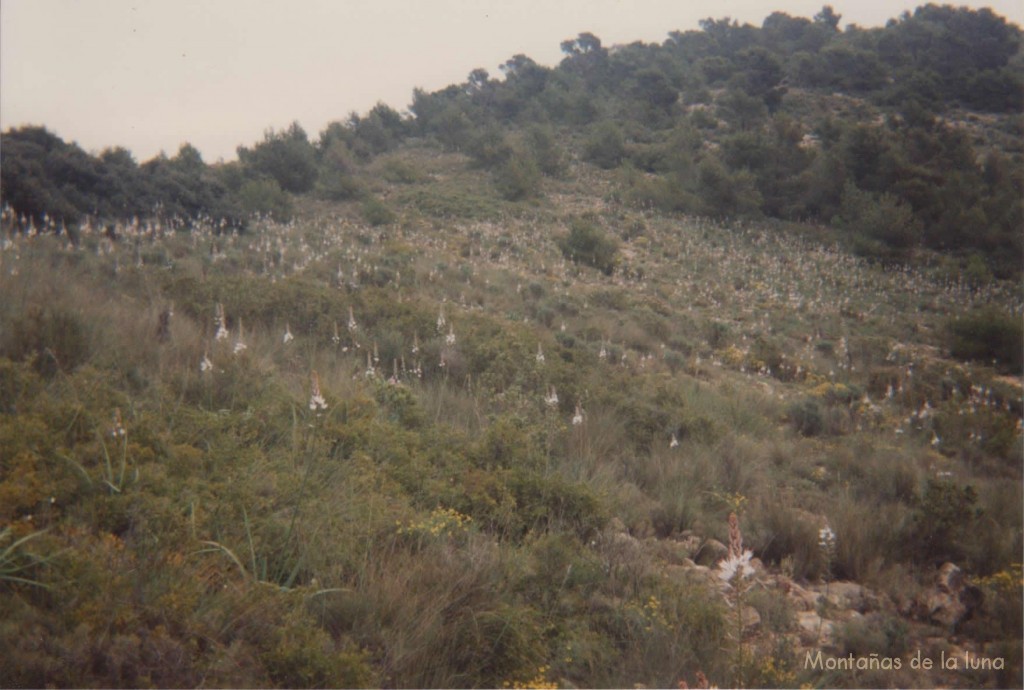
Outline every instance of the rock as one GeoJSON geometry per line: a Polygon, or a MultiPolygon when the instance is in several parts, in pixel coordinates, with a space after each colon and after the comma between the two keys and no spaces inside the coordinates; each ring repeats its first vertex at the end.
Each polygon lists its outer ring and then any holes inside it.
{"type": "Polygon", "coordinates": [[[862,614],[877,610],[881,607],[881,598],[869,589],[855,582],[843,581],[837,581],[824,584],[815,585],[811,588],[819,598],[823,597],[830,607],[837,610],[852,610],[862,614]]]}
{"type": "Polygon", "coordinates": [[[647,553],[653,557],[664,562],[677,565],[685,564],[685,562],[692,555],[693,550],[687,548],[686,545],[675,540],[665,539],[648,538],[644,540],[644,547],[647,553]]]}
{"type": "Polygon", "coordinates": [[[829,603],[839,609],[845,609],[860,610],[863,606],[864,595],[862,586],[856,583],[843,581],[837,581],[825,585],[823,593],[829,603]]]}
{"type": "Polygon", "coordinates": [[[697,564],[708,566],[713,566],[720,560],[728,556],[728,548],[720,542],[712,538],[708,538],[693,557],[697,564]]]}
{"type": "Polygon", "coordinates": [[[758,611],[754,608],[750,606],[743,606],[741,610],[740,618],[743,629],[745,635],[754,633],[761,627],[761,617],[758,611]]]}
{"type": "Polygon", "coordinates": [[[664,577],[675,582],[692,582],[704,579],[709,580],[713,578],[711,571],[707,566],[694,565],[691,560],[688,564],[680,565],[669,564],[664,566],[662,570],[664,577]]]}
{"type": "Polygon", "coordinates": [[[800,640],[803,644],[824,647],[831,646],[836,640],[836,623],[820,616],[813,611],[797,611],[797,625],[800,630],[800,640]]]}
{"type": "Polygon", "coordinates": [[[787,586],[787,598],[798,611],[815,611],[821,596],[820,594],[806,589],[795,583],[789,582],[787,586]]]}
{"type": "Polygon", "coordinates": [[[941,566],[937,578],[936,586],[942,591],[953,594],[957,594],[962,590],[965,581],[961,569],[950,561],[941,566]]]}
{"type": "Polygon", "coordinates": [[[665,577],[675,582],[684,582],[690,575],[690,568],[684,565],[677,565],[669,564],[664,567],[663,572],[665,577]]]}
{"type": "Polygon", "coordinates": [[[925,603],[928,621],[941,625],[951,630],[961,619],[966,613],[966,607],[959,602],[958,598],[950,594],[936,591],[926,597],[925,603]]]}
{"type": "Polygon", "coordinates": [[[835,625],[832,621],[822,618],[816,613],[812,611],[801,611],[796,613],[800,639],[803,644],[821,647],[830,646],[835,643],[835,625]]]}
{"type": "Polygon", "coordinates": [[[710,567],[700,565],[696,565],[689,570],[697,575],[710,578],[713,577],[710,567]]]}
{"type": "Polygon", "coordinates": [[[866,613],[879,610],[882,606],[882,601],[878,594],[866,587],[852,583],[836,583],[844,585],[855,585],[852,587],[841,589],[843,599],[847,607],[861,613],[866,613]]]}
{"type": "Polygon", "coordinates": [[[676,540],[679,548],[685,552],[687,558],[693,558],[696,553],[700,550],[701,540],[698,536],[691,534],[676,540]]]}
{"type": "Polygon", "coordinates": [[[982,593],[980,589],[967,585],[966,580],[960,568],[953,563],[947,562],[940,567],[934,586],[923,593],[921,600],[925,619],[929,622],[941,625],[955,632],[962,623],[970,619],[975,611],[982,603],[982,593]]]}

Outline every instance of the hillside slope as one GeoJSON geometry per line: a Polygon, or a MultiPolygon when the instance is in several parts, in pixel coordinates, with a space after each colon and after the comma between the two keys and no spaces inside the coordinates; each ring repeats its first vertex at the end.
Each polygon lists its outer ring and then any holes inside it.
{"type": "Polygon", "coordinates": [[[147,687],[699,687],[1021,687],[1022,638],[1024,300],[1019,285],[1024,173],[1020,29],[989,13],[928,5],[879,29],[840,28],[831,7],[810,20],[771,14],[760,28],[709,19],[698,32],[672,32],[664,45],[605,47],[589,33],[564,42],[565,61],[551,70],[514,55],[494,80],[483,69],[434,94],[417,91],[408,115],[383,106],[328,126],[313,143],[297,124],[240,150],[239,162],[208,166],[193,147],[138,165],[123,148],[92,155],[36,126],[3,133],[0,247],[0,686],[147,687]]]}
{"type": "Polygon", "coordinates": [[[260,221],[242,236],[202,226],[186,232],[145,224],[104,233],[83,228],[78,246],[50,235],[8,235],[2,251],[2,515],[3,685],[542,686],[675,686],[679,681],[761,686],[1010,686],[1020,681],[1021,382],[982,363],[950,359],[956,333],[969,340],[1022,308],[1013,284],[967,285],[933,269],[887,269],[765,224],[725,225],[710,220],[633,210],[606,195],[614,176],[577,163],[532,206],[506,202],[457,155],[410,147],[379,162],[383,169],[416,168],[416,180],[374,182],[392,217],[372,226],[361,202],[303,204],[290,224],[260,221]],[[720,579],[732,513],[754,558],[752,576],[720,579]],[[578,263],[590,238],[612,246],[612,274],[578,263]],[[910,669],[916,653],[961,658],[958,671],[910,669]],[[836,666],[849,655],[890,659],[888,668],[836,666]],[[964,669],[963,654],[990,660],[986,670],[964,669]]]}

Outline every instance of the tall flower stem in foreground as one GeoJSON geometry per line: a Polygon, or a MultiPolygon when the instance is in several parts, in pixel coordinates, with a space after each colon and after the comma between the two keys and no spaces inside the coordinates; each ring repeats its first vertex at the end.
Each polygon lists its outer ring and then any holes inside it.
{"type": "MultiPolygon", "coordinates": [[[[328,406],[321,392],[319,378],[315,369],[311,374],[311,395],[309,403],[309,408],[314,414],[308,446],[308,454],[298,495],[296,499],[291,518],[284,540],[286,544],[290,541],[293,533],[317,455],[319,423],[322,413],[328,406]]],[[[301,562],[301,558],[295,565],[295,570],[290,574],[285,586],[290,586],[301,562]]]]}
{"type": "Polygon", "coordinates": [[[750,564],[753,552],[743,549],[742,536],[739,525],[739,520],[735,512],[729,514],[729,545],[727,558],[720,562],[718,568],[718,576],[727,586],[726,598],[730,606],[735,611],[737,656],[735,667],[735,687],[743,686],[746,663],[743,641],[744,626],[743,615],[743,597],[750,587],[750,580],[754,573],[754,569],[750,564]]]}
{"type": "MultiPolygon", "coordinates": [[[[832,577],[832,570],[836,555],[836,534],[826,522],[826,525],[819,530],[819,547],[825,562],[825,571],[824,575],[825,583],[825,595],[822,603],[823,607],[828,601],[830,584],[832,577]]],[[[818,641],[820,641],[824,618],[824,611],[819,607],[818,641]]]]}

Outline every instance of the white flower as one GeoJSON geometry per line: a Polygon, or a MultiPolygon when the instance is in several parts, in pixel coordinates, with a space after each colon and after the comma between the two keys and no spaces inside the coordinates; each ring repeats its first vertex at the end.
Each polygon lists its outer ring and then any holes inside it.
{"type": "Polygon", "coordinates": [[[546,404],[550,407],[554,407],[558,405],[559,399],[556,392],[555,388],[552,386],[550,389],[549,393],[544,400],[546,404]]]}
{"type": "Polygon", "coordinates": [[[836,533],[827,525],[819,529],[819,546],[826,550],[830,550],[835,546],[836,540],[836,533]]]}
{"type": "Polygon", "coordinates": [[[454,333],[453,327],[450,326],[449,334],[446,337],[446,343],[449,345],[454,345],[456,342],[456,337],[454,333]]]}
{"type": "Polygon", "coordinates": [[[310,409],[315,412],[321,411],[327,409],[327,404],[320,391],[319,380],[317,372],[313,370],[311,377],[311,396],[309,404],[310,409]]]}
{"type": "Polygon", "coordinates": [[[574,415],[572,419],[572,425],[577,426],[581,425],[584,420],[584,414],[581,407],[578,403],[575,408],[574,415]]]}
{"type": "Polygon", "coordinates": [[[351,305],[349,308],[349,317],[347,325],[348,330],[351,332],[355,331],[358,327],[354,317],[353,311],[351,305]]]}
{"type": "Polygon", "coordinates": [[[754,568],[750,565],[750,561],[753,555],[751,551],[745,550],[740,554],[728,557],[719,563],[718,570],[718,577],[726,583],[732,583],[735,577],[739,576],[742,580],[750,577],[755,573],[754,568]]]}
{"type": "Polygon", "coordinates": [[[679,442],[675,433],[673,433],[671,437],[671,440],[669,446],[671,448],[675,448],[679,446],[679,442]]]}
{"type": "Polygon", "coordinates": [[[215,339],[219,341],[228,339],[229,334],[224,323],[226,321],[224,309],[222,304],[218,303],[216,310],[215,324],[217,325],[217,329],[215,339]]]}
{"type": "Polygon", "coordinates": [[[234,346],[233,351],[236,355],[248,348],[244,341],[243,334],[243,328],[242,321],[240,318],[238,326],[239,326],[238,337],[234,346]]]}
{"type": "Polygon", "coordinates": [[[113,416],[113,427],[110,434],[114,437],[124,437],[126,433],[119,408],[115,408],[113,416]]]}
{"type": "Polygon", "coordinates": [[[538,342],[538,348],[536,356],[536,360],[538,364],[545,363],[545,357],[540,344],[538,342]]]}
{"type": "Polygon", "coordinates": [[[211,361],[208,356],[208,354],[204,353],[204,356],[200,364],[200,368],[201,372],[207,372],[213,370],[213,365],[211,361]]]}
{"type": "Polygon", "coordinates": [[[286,323],[286,331],[283,337],[283,343],[286,344],[295,339],[290,330],[290,325],[286,323]]]}

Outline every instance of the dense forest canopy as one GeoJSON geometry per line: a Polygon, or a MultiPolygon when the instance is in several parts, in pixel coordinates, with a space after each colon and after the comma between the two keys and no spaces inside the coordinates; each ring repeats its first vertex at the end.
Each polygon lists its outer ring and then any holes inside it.
{"type": "Polygon", "coordinates": [[[477,67],[464,82],[430,93],[417,89],[406,115],[383,104],[329,125],[314,142],[297,123],[239,151],[239,161],[207,165],[194,147],[185,143],[174,157],[161,156],[139,165],[122,147],[92,155],[37,126],[18,127],[2,134],[2,192],[4,204],[27,225],[70,231],[82,221],[162,217],[173,223],[205,216],[239,228],[255,213],[287,218],[294,194],[314,194],[333,200],[358,198],[364,193],[354,175],[358,168],[414,136],[469,156],[470,164],[491,172],[498,191],[512,201],[540,197],[543,177],[563,175],[570,157],[620,173],[616,195],[624,204],[721,218],[758,217],[833,225],[859,253],[887,260],[907,260],[923,248],[981,257],[995,275],[1017,275],[1022,249],[1024,63],[1020,28],[989,11],[927,4],[878,28],[841,27],[842,17],[827,5],[810,20],[775,11],[758,27],[725,18],[702,20],[699,30],[670,32],[662,45],[639,43],[608,47],[590,32],[562,41],[563,61],[551,69],[519,54],[499,66],[502,80],[477,67]]]}

